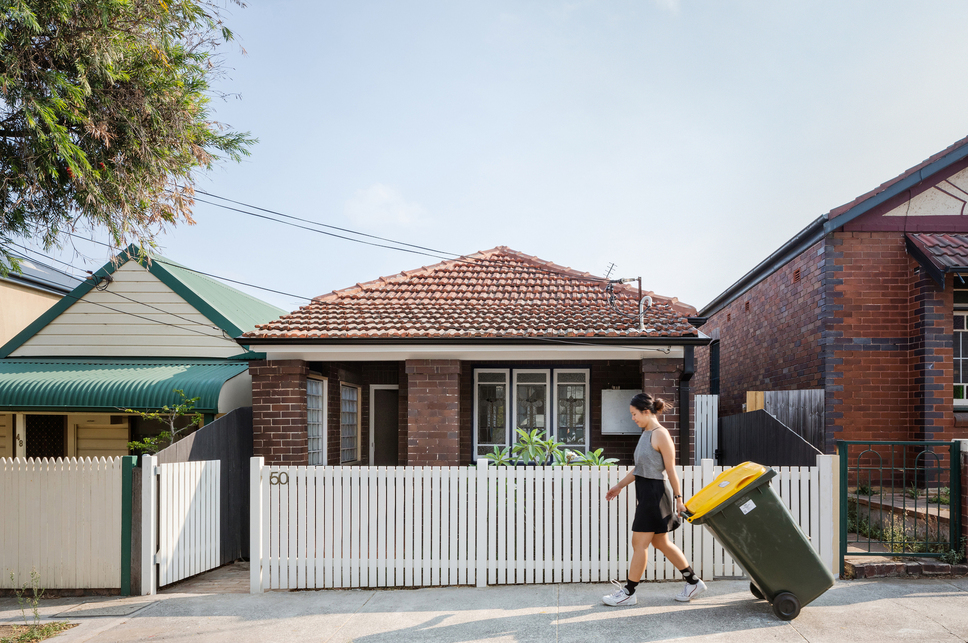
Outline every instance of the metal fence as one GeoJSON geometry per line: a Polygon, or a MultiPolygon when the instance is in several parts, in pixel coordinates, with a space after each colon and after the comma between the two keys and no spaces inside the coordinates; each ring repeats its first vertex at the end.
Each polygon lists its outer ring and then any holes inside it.
{"type": "Polygon", "coordinates": [[[892,557],[911,556],[945,558],[963,550],[961,539],[961,443],[957,441],[837,441],[840,459],[841,517],[841,574],[849,545],[865,555],[892,557]]]}

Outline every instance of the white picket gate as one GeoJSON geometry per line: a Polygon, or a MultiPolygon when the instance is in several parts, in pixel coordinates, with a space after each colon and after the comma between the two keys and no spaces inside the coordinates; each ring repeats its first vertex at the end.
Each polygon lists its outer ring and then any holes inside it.
{"type": "Polygon", "coordinates": [[[220,566],[220,464],[219,460],[163,464],[158,465],[156,456],[142,456],[143,477],[142,502],[142,594],[154,594],[158,588],[220,566]]]}
{"type": "Polygon", "coordinates": [[[715,459],[716,450],[719,448],[718,431],[719,433],[718,414],[719,395],[695,395],[695,462],[697,466],[705,459],[715,459]]]}
{"type": "MultiPolygon", "coordinates": [[[[604,500],[605,491],[628,472],[628,468],[552,467],[520,468],[488,467],[483,459],[476,467],[266,467],[262,458],[251,459],[251,592],[257,593],[267,589],[465,585],[578,582],[597,582],[624,577],[631,555],[629,540],[635,501],[633,484],[611,503],[604,500]]],[[[781,467],[772,484],[829,569],[835,572],[835,456],[818,456],[818,467],[781,467]]],[[[704,527],[687,523],[672,536],[703,578],[736,577],[744,573],[704,527]]],[[[706,459],[701,466],[677,468],[684,494],[688,498],[724,471],[706,459]]],[[[650,549],[647,580],[675,580],[677,573],[664,557],[650,549]]]]}
{"type": "Polygon", "coordinates": [[[121,586],[122,459],[117,458],[43,459],[0,458],[0,588],[18,587],[31,582],[31,572],[36,571],[43,587],[51,589],[95,588],[115,588],[121,586]]]}

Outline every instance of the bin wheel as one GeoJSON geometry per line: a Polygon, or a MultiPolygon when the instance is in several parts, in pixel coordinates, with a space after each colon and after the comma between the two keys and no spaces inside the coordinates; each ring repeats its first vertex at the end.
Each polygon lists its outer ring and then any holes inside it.
{"type": "Polygon", "coordinates": [[[752,581],[749,586],[751,592],[756,598],[762,600],[766,598],[756,585],[752,581]]]}
{"type": "Polygon", "coordinates": [[[801,606],[799,600],[793,593],[787,592],[781,592],[775,597],[772,607],[774,614],[780,619],[786,621],[792,620],[797,617],[800,612],[801,606]]]}

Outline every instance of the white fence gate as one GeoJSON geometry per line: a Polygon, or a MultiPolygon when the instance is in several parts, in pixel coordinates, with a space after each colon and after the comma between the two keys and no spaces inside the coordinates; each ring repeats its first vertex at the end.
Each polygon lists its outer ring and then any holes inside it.
{"type": "Polygon", "coordinates": [[[155,594],[158,588],[220,566],[220,460],[166,464],[158,464],[155,456],[142,456],[143,477],[142,482],[142,594],[155,594]]]}
{"type": "MultiPolygon", "coordinates": [[[[488,467],[484,459],[475,467],[266,467],[262,458],[251,459],[251,592],[271,589],[509,584],[605,581],[624,577],[631,556],[629,531],[635,507],[634,484],[611,502],[604,501],[604,493],[630,470],[625,467],[488,467]]],[[[836,456],[819,456],[817,467],[780,468],[772,484],[829,569],[836,573],[835,486],[836,456]]],[[[704,527],[686,523],[673,537],[703,578],[743,576],[743,572],[704,527]]],[[[706,459],[699,467],[676,468],[687,499],[724,471],[706,459]]],[[[662,555],[650,550],[647,580],[675,579],[677,573],[662,555]]]]}
{"type": "Polygon", "coordinates": [[[95,588],[115,588],[121,585],[122,466],[120,457],[95,459],[40,459],[0,458],[0,588],[18,587],[31,582],[31,572],[36,570],[43,587],[51,589],[95,588]]]}
{"type": "Polygon", "coordinates": [[[705,459],[711,459],[715,461],[716,451],[719,447],[719,441],[718,437],[719,427],[718,409],[719,395],[695,395],[695,462],[697,466],[705,459]]]}

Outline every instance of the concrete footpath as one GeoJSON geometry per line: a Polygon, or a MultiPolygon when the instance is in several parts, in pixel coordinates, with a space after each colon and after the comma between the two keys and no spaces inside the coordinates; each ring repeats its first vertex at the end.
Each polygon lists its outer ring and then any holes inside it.
{"type": "MultiPolygon", "coordinates": [[[[259,643],[304,641],[369,643],[427,641],[450,643],[478,641],[499,642],[689,641],[694,640],[729,642],[781,641],[802,642],[968,641],[968,578],[949,579],[888,579],[841,581],[789,623],[777,620],[766,602],[754,600],[745,581],[709,581],[709,591],[690,605],[671,600],[680,583],[644,583],[639,586],[637,607],[612,608],[602,605],[599,598],[612,588],[607,584],[432,588],[412,590],[347,590],[271,592],[256,596],[243,593],[208,593],[197,584],[154,596],[121,598],[97,597],[47,599],[41,602],[42,618],[76,622],[81,625],[53,639],[59,643],[141,641],[259,643]]],[[[15,599],[0,600],[0,624],[21,620],[15,599]]]]}

